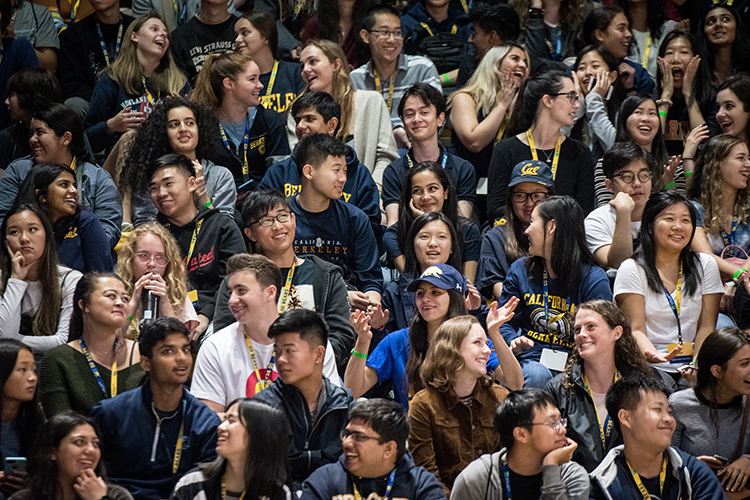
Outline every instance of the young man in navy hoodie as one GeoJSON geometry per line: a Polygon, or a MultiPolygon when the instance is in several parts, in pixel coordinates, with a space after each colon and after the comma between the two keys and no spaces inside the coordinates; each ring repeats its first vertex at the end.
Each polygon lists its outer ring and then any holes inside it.
{"type": "Polygon", "coordinates": [[[193,194],[196,189],[196,173],[193,164],[186,156],[178,154],[169,154],[161,157],[150,164],[147,169],[152,200],[159,213],[156,220],[167,227],[178,243],[186,268],[192,290],[188,295],[192,302],[198,315],[200,323],[194,334],[195,338],[206,332],[214,312],[217,291],[226,274],[226,262],[232,255],[246,252],[240,231],[233,219],[211,207],[210,202],[199,208],[195,206],[193,194]]]}
{"type": "Polygon", "coordinates": [[[591,483],[590,499],[595,500],[639,500],[643,498],[659,498],[665,500],[689,499],[698,500],[720,500],[726,498],[719,481],[708,465],[697,458],[671,446],[671,441],[676,425],[668,400],[668,390],[659,379],[638,375],[620,379],[611,386],[606,395],[606,408],[615,428],[622,436],[624,444],[612,449],[590,475],[591,483]]]}
{"type": "MultiPolygon", "coordinates": [[[[341,118],[341,107],[328,92],[313,91],[304,93],[292,103],[291,112],[296,124],[295,133],[299,141],[313,134],[325,134],[333,137],[338,130],[341,118]]],[[[360,163],[353,148],[347,145],[346,161],[347,177],[342,194],[343,200],[362,210],[368,216],[377,241],[381,240],[382,230],[378,188],[368,169],[360,163]]],[[[301,189],[300,175],[293,156],[271,166],[263,177],[258,189],[277,189],[287,197],[298,195],[301,189]]]]}
{"type": "Polygon", "coordinates": [[[349,412],[349,422],[341,434],[343,453],[336,463],[323,466],[315,472],[304,482],[301,500],[327,500],[335,498],[398,498],[412,500],[437,500],[446,498],[444,492],[436,477],[423,467],[415,465],[410,453],[406,449],[406,442],[409,432],[408,416],[400,404],[384,399],[372,399],[359,401],[349,412]]]}

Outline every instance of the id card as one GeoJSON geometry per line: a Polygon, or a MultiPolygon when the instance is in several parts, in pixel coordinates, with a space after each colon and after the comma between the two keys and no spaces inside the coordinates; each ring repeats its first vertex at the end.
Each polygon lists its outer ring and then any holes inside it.
{"type": "Polygon", "coordinates": [[[189,291],[187,295],[189,299],[192,303],[194,308],[197,308],[199,304],[198,299],[197,290],[194,290],[194,289],[189,291]]]}
{"type": "MultiPolygon", "coordinates": [[[[682,344],[682,349],[681,353],[673,358],[670,362],[670,364],[690,364],[693,360],[693,354],[694,344],[686,342],[682,344]]],[[[676,343],[668,344],[667,349],[667,353],[681,344],[676,343]]]]}
{"type": "Polygon", "coordinates": [[[543,348],[539,362],[550,370],[554,370],[560,372],[564,371],[568,355],[567,351],[548,349],[550,348],[543,348]]]}

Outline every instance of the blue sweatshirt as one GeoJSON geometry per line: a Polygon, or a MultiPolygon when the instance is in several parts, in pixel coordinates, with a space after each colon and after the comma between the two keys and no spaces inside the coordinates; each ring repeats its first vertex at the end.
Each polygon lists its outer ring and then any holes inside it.
{"type": "Polygon", "coordinates": [[[114,267],[110,245],[101,223],[91,212],[82,209],[79,215],[73,219],[54,236],[57,244],[58,258],[61,264],[84,273],[93,271],[106,272],[111,272],[114,267]]]}
{"type": "Polygon", "coordinates": [[[612,301],[612,294],[605,271],[598,267],[586,267],[582,269],[582,281],[569,297],[560,296],[558,291],[560,287],[557,279],[549,279],[549,317],[555,319],[552,326],[553,334],[548,333],[544,304],[542,280],[534,280],[529,277],[526,266],[527,256],[514,262],[511,266],[504,282],[499,304],[504,304],[512,297],[518,297],[520,302],[515,311],[512,319],[501,326],[500,332],[509,345],[514,338],[518,337],[518,331],[536,342],[532,348],[521,353],[518,357],[538,361],[543,348],[548,347],[571,351],[573,346],[573,318],[580,304],[589,300],[600,299],[612,301]]]}

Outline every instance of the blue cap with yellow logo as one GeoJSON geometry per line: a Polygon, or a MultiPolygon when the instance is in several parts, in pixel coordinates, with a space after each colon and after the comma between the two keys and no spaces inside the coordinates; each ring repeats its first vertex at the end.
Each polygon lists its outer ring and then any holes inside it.
{"type": "Polygon", "coordinates": [[[450,265],[444,264],[434,264],[421,273],[422,274],[408,285],[407,290],[411,292],[416,291],[419,287],[421,281],[425,281],[430,283],[439,288],[446,290],[453,290],[463,295],[467,288],[467,281],[465,277],[450,265]]]}
{"type": "Polygon", "coordinates": [[[550,167],[544,162],[537,160],[525,160],[517,164],[513,169],[510,182],[507,187],[511,187],[517,184],[525,182],[530,182],[539,184],[549,188],[554,186],[554,179],[550,167]]]}

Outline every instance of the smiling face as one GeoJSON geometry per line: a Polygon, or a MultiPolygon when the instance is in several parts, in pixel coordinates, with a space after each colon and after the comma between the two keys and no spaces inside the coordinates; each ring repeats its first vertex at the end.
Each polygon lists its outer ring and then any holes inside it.
{"type": "Polygon", "coordinates": [[[567,95],[546,96],[542,99],[550,99],[549,111],[551,119],[560,124],[561,127],[566,126],[572,126],[575,122],[575,116],[577,111],[580,106],[580,101],[571,102],[567,94],[571,92],[577,92],[575,85],[571,79],[566,77],[562,79],[562,87],[558,93],[567,95]]]}
{"type": "Polygon", "coordinates": [[[718,7],[709,11],[705,18],[704,25],[704,34],[706,39],[711,47],[716,48],[727,46],[731,46],[734,42],[736,37],[736,23],[735,19],[727,9],[722,7],[718,7]]]}
{"type": "Polygon", "coordinates": [[[747,124],[750,117],[750,112],[745,109],[744,105],[733,91],[729,89],[725,89],[720,91],[717,95],[716,101],[719,106],[719,109],[716,114],[716,120],[722,129],[722,133],[731,135],[743,139],[747,138],[746,131],[747,124]]]}
{"type": "Polygon", "coordinates": [[[250,61],[245,69],[232,80],[227,77],[224,81],[224,85],[243,106],[250,107],[258,106],[260,102],[260,93],[264,86],[260,81],[260,72],[258,66],[254,61],[250,61]]]}
{"type": "Polygon", "coordinates": [[[584,89],[588,89],[589,82],[601,71],[611,71],[597,50],[591,50],[582,57],[576,69],[576,73],[579,81],[584,89]]]}
{"type": "Polygon", "coordinates": [[[425,322],[442,322],[447,316],[450,304],[450,296],[447,291],[423,280],[420,284],[416,294],[416,305],[419,313],[425,322]]]}
{"type": "Polygon", "coordinates": [[[632,410],[620,409],[620,424],[629,430],[630,438],[634,441],[633,445],[647,449],[664,450],[670,446],[672,435],[676,427],[676,422],[672,414],[672,410],[666,395],[660,391],[640,391],[641,399],[636,409],[632,410]]]}
{"type": "Polygon", "coordinates": [[[654,221],[651,231],[655,247],[657,251],[662,251],[679,252],[686,247],[691,237],[693,229],[690,213],[687,207],[684,203],[676,203],[668,207],[658,214],[654,221]]]}
{"type": "Polygon", "coordinates": [[[230,292],[230,297],[228,303],[230,310],[237,321],[248,325],[252,324],[254,316],[257,312],[266,310],[270,305],[275,307],[276,290],[274,286],[265,287],[259,283],[254,273],[250,271],[243,270],[232,273],[228,279],[228,288],[230,292]]]}
{"type": "Polygon", "coordinates": [[[748,152],[748,147],[744,142],[736,145],[730,150],[730,154],[720,165],[719,170],[721,178],[721,182],[729,187],[737,190],[741,190],[747,188],[748,174],[750,171],[750,158],[748,152]]]}
{"type": "Polygon", "coordinates": [[[438,114],[434,105],[426,103],[418,96],[409,96],[405,101],[402,114],[404,126],[409,136],[416,142],[427,142],[436,140],[439,128],[443,125],[445,119],[445,113],[438,114]]]}
{"type": "Polygon", "coordinates": [[[270,45],[268,40],[264,38],[260,32],[245,18],[241,17],[235,24],[234,30],[236,35],[235,42],[235,51],[243,55],[250,57],[255,56],[263,51],[270,50],[270,45]]]}
{"type": "Polygon", "coordinates": [[[48,127],[47,123],[37,119],[32,119],[30,125],[31,135],[29,141],[35,159],[37,163],[60,163],[65,164],[69,163],[71,135],[70,132],[65,132],[61,137],[56,135],[55,131],[48,127]]]}
{"type": "Polygon", "coordinates": [[[78,206],[79,197],[76,183],[74,175],[64,170],[48,187],[46,195],[42,197],[41,201],[46,205],[53,223],[62,217],[75,214],[78,206]]]}
{"type": "Polygon", "coordinates": [[[717,365],[711,366],[711,371],[718,380],[721,394],[723,398],[727,399],[739,396],[750,396],[750,345],[743,345],[727,363],[725,367],[721,367],[717,365]]]}
{"type": "MultiPolygon", "coordinates": [[[[359,419],[354,419],[349,422],[346,427],[350,434],[342,442],[344,457],[344,464],[347,471],[352,474],[359,477],[374,477],[373,472],[382,468],[384,462],[388,463],[388,456],[394,454],[388,452],[388,443],[380,443],[380,436],[372,429],[370,425],[359,419]]],[[[395,441],[390,443],[395,447],[395,441]]]]}
{"type": "Polygon", "coordinates": [[[328,197],[333,200],[340,199],[347,180],[347,174],[346,157],[341,157],[329,156],[317,169],[308,164],[303,167],[303,173],[308,179],[313,190],[328,197]]]}
{"type": "Polygon", "coordinates": [[[595,30],[595,38],[618,60],[625,58],[628,54],[629,49],[632,39],[632,35],[628,20],[624,13],[620,12],[612,20],[605,31],[595,30]]]}
{"type": "Polygon", "coordinates": [[[691,44],[684,36],[679,36],[668,43],[664,56],[664,60],[671,69],[675,88],[682,88],[684,75],[688,65],[694,55],[691,44]]]}
{"type": "Polygon", "coordinates": [[[169,46],[168,32],[163,22],[156,18],[151,18],[144,23],[139,30],[132,33],[131,39],[136,46],[139,54],[143,56],[159,58],[163,57],[169,46]]]}
{"type": "Polygon", "coordinates": [[[414,240],[414,250],[422,271],[433,265],[439,263],[446,264],[451,254],[452,244],[450,231],[444,222],[437,220],[425,225],[417,234],[414,240]]]}
{"type": "Polygon", "coordinates": [[[60,483],[69,484],[74,482],[87,469],[95,469],[101,457],[101,453],[99,439],[93,427],[88,424],[83,424],[76,427],[62,439],[58,447],[53,450],[52,459],[57,463],[58,471],[58,479],[60,483]]]}
{"type": "Polygon", "coordinates": [[[171,386],[181,386],[187,382],[192,364],[192,359],[189,339],[183,333],[172,333],[154,345],[151,358],[141,356],[141,364],[143,368],[149,375],[149,379],[162,387],[171,386]]]}
{"type": "Polygon", "coordinates": [[[552,239],[553,221],[549,221],[546,228],[544,222],[539,213],[539,208],[538,206],[533,209],[528,228],[524,232],[529,240],[529,254],[533,256],[545,257],[551,249],[552,239]]]}
{"type": "Polygon", "coordinates": [[[650,99],[646,99],[626,118],[626,129],[632,141],[642,148],[650,148],[655,137],[659,130],[660,124],[657,107],[654,101],[650,99]]]}
{"type": "Polygon", "coordinates": [[[308,45],[302,52],[300,56],[300,64],[302,68],[302,77],[306,84],[308,89],[314,91],[324,91],[332,94],[333,73],[340,68],[342,63],[337,59],[332,63],[319,48],[313,45],[308,45]]]}
{"type": "Polygon", "coordinates": [[[532,195],[537,193],[541,193],[545,195],[549,193],[548,189],[544,186],[533,182],[522,182],[513,186],[510,194],[512,201],[514,214],[519,221],[525,226],[528,226],[534,209],[538,203],[533,200],[532,196],[527,196],[524,202],[517,202],[512,197],[514,193],[524,193],[528,195],[532,195]]]}
{"type": "MultiPolygon", "coordinates": [[[[381,39],[374,33],[363,30],[362,37],[364,42],[368,44],[373,55],[387,62],[392,62],[398,59],[400,53],[403,47],[403,38],[397,40],[394,36],[390,36],[386,39],[381,39]]],[[[372,30],[379,31],[388,31],[392,32],[401,30],[401,21],[399,17],[385,13],[385,14],[375,14],[375,21],[372,30]]]]}
{"type": "Polygon", "coordinates": [[[125,322],[126,314],[126,307],[128,306],[129,298],[124,285],[121,281],[115,278],[108,277],[98,278],[96,286],[89,299],[88,304],[84,304],[82,299],[78,302],[83,312],[84,321],[95,325],[113,327],[119,327],[125,322]]]}
{"type": "Polygon", "coordinates": [[[436,178],[435,174],[429,171],[422,171],[412,176],[411,189],[411,198],[414,205],[417,209],[423,212],[442,212],[444,203],[448,196],[448,191],[444,189],[440,181],[436,178]]]}
{"type": "Polygon", "coordinates": [[[14,402],[19,404],[33,399],[37,384],[36,365],[33,354],[27,349],[23,348],[19,350],[13,370],[3,386],[3,401],[14,402]]]}
{"type": "Polygon", "coordinates": [[[464,363],[463,369],[469,374],[478,378],[483,377],[487,372],[486,366],[490,356],[491,350],[488,345],[486,335],[483,328],[477,324],[473,324],[467,335],[461,343],[460,350],[464,363]]]}
{"type": "Polygon", "coordinates": [[[46,238],[46,234],[43,226],[38,216],[30,211],[26,210],[8,217],[5,239],[11,253],[14,254],[20,251],[24,257],[24,264],[28,266],[38,261],[44,253],[46,238]]]}
{"type": "Polygon", "coordinates": [[[650,172],[649,166],[644,161],[639,159],[624,167],[614,172],[615,177],[605,180],[605,186],[615,195],[621,192],[628,194],[633,200],[641,212],[644,207],[651,193],[652,183],[651,179],[645,182],[641,182],[638,176],[645,172],[650,172]],[[634,175],[633,181],[629,184],[623,181],[620,174],[629,173],[634,175]]]}
{"type": "Polygon", "coordinates": [[[245,228],[245,233],[250,240],[256,242],[264,254],[273,255],[278,255],[289,249],[293,243],[296,229],[296,222],[295,215],[286,207],[279,205],[265,215],[260,219],[269,218],[273,220],[273,224],[267,227],[263,227],[258,223],[253,224],[254,220],[247,221],[249,225],[245,228]],[[290,218],[287,222],[280,222],[275,218],[281,213],[289,214],[290,218]]]}
{"type": "Polygon", "coordinates": [[[151,199],[158,211],[171,221],[177,220],[183,212],[191,208],[194,209],[193,193],[196,188],[196,177],[190,176],[180,168],[176,167],[166,167],[160,169],[155,172],[149,184],[151,199]]]}
{"type": "Polygon", "coordinates": [[[193,111],[186,107],[176,107],[168,111],[167,116],[167,133],[170,147],[174,153],[185,155],[192,159],[196,159],[195,152],[199,139],[199,135],[197,123],[193,111]]]}
{"type": "Polygon", "coordinates": [[[515,84],[519,86],[529,77],[529,63],[527,54],[521,49],[517,47],[512,47],[508,53],[501,61],[499,67],[499,71],[502,75],[509,71],[513,75],[515,84]]]}
{"type": "Polygon", "coordinates": [[[614,348],[616,341],[622,336],[622,327],[611,328],[600,314],[590,309],[579,309],[576,315],[575,320],[574,340],[577,349],[581,357],[585,361],[590,361],[604,359],[613,359],[614,355],[614,348]]]}
{"type": "Polygon", "coordinates": [[[218,427],[217,431],[218,437],[216,449],[216,453],[224,457],[229,460],[244,460],[247,454],[247,450],[249,445],[249,436],[246,427],[242,422],[238,412],[239,408],[239,404],[235,403],[228,408],[223,417],[222,423],[218,427]]]}
{"type": "Polygon", "coordinates": [[[295,133],[299,141],[310,135],[320,133],[333,136],[338,124],[338,118],[332,117],[327,123],[321,114],[313,107],[309,107],[301,110],[293,117],[296,125],[295,133]]]}

